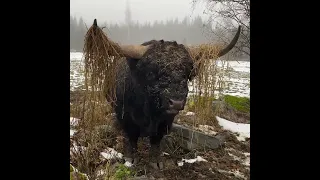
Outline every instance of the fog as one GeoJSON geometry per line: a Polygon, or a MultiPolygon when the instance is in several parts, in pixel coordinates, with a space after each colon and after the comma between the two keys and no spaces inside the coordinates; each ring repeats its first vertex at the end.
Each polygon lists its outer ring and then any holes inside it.
{"type": "MultiPolygon", "coordinates": [[[[70,50],[75,51],[82,51],[84,44],[84,37],[88,27],[92,25],[94,19],[97,19],[99,27],[105,27],[104,30],[109,38],[121,44],[139,44],[153,39],[156,40],[176,41],[181,44],[190,45],[196,45],[206,43],[228,43],[235,34],[238,25],[230,28],[226,31],[225,27],[218,27],[222,23],[228,24],[228,21],[224,21],[214,18],[210,18],[206,11],[209,6],[204,1],[198,0],[197,3],[193,3],[194,0],[109,0],[70,0],[70,50]]],[[[241,36],[239,41],[243,41],[241,36]]],[[[215,8],[219,8],[217,5],[215,8]]]]}
{"type": "Polygon", "coordinates": [[[205,7],[205,3],[200,3],[193,9],[192,0],[70,0],[70,12],[72,16],[82,17],[85,23],[92,23],[95,18],[100,22],[125,23],[125,12],[127,4],[128,3],[131,9],[132,21],[141,23],[157,21],[172,19],[177,18],[182,20],[185,16],[189,16],[191,19],[199,15],[204,19],[207,19],[207,16],[203,14],[205,7]]]}

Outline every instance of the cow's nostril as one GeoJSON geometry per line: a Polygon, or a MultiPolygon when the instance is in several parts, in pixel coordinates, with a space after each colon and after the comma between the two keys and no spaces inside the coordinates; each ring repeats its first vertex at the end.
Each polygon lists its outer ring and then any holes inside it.
{"type": "Polygon", "coordinates": [[[169,107],[170,109],[174,109],[180,111],[178,110],[183,110],[184,106],[184,101],[182,101],[176,100],[178,101],[170,99],[169,99],[168,103],[169,101],[169,107]]]}

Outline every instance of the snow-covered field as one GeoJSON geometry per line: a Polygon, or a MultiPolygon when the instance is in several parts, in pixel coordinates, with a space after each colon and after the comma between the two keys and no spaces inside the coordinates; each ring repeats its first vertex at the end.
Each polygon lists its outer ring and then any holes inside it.
{"type": "MultiPolygon", "coordinates": [[[[245,97],[250,97],[250,62],[236,61],[231,61],[227,62],[228,66],[220,61],[217,61],[217,66],[222,69],[222,66],[225,70],[229,65],[228,71],[225,72],[223,76],[225,83],[225,87],[222,93],[236,96],[245,97]]],[[[80,87],[84,84],[83,67],[84,69],[83,58],[83,54],[80,52],[70,52],[70,90],[74,90],[76,88],[80,87]]],[[[191,85],[189,88],[191,94],[194,88],[191,85]]]]}
{"type": "Polygon", "coordinates": [[[83,72],[84,68],[83,57],[82,59],[83,54],[79,52],[70,52],[70,90],[72,91],[81,86],[84,84],[84,76],[83,72]]]}

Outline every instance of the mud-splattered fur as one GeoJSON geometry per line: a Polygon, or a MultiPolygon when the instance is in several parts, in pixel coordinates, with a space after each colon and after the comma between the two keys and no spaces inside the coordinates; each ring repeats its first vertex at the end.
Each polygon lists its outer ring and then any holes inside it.
{"type": "Polygon", "coordinates": [[[153,46],[139,60],[127,58],[120,62],[117,71],[116,96],[117,98],[115,109],[117,118],[130,141],[133,148],[135,148],[135,143],[139,136],[150,136],[151,144],[159,144],[163,136],[171,127],[174,117],[173,115],[166,115],[162,112],[168,107],[167,99],[182,100],[186,99],[188,92],[188,84],[189,76],[193,67],[193,61],[188,52],[184,46],[175,42],[163,41],[164,40],[157,41],[153,40],[141,44],[145,46],[150,44],[153,46]]]}

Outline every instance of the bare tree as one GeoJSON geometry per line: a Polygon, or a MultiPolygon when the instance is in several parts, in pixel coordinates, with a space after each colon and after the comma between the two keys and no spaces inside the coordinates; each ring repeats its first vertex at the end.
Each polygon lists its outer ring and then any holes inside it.
{"type": "Polygon", "coordinates": [[[236,52],[239,56],[244,55],[250,56],[250,0],[192,0],[194,8],[198,3],[203,2],[207,4],[205,13],[210,16],[205,31],[214,34],[214,37],[224,42],[228,42],[231,37],[236,30],[238,25],[241,25],[242,27],[241,35],[235,49],[237,50],[236,52]],[[226,36],[222,35],[224,34],[229,34],[226,36]],[[216,27],[212,27],[213,24],[216,27]]]}

